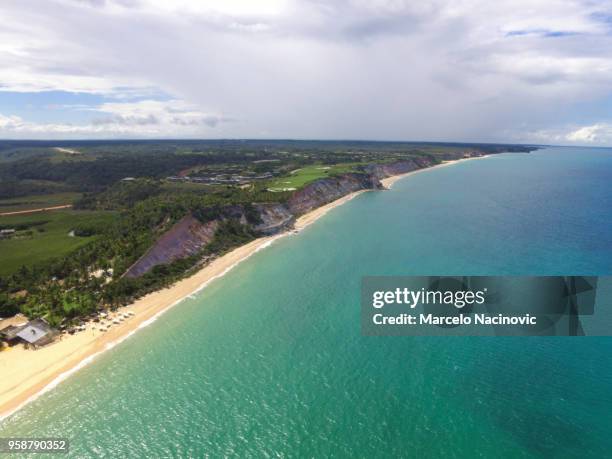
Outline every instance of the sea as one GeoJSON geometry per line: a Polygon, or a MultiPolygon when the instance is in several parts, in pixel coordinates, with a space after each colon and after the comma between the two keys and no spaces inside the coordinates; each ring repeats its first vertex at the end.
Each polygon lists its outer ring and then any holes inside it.
{"type": "Polygon", "coordinates": [[[391,190],[363,193],[298,233],[282,237],[165,314],[0,423],[0,437],[68,438],[71,457],[324,457],[370,458],[409,457],[584,458],[609,457],[612,453],[612,337],[363,337],[360,324],[360,281],[365,275],[612,275],[612,149],[549,147],[530,153],[506,153],[413,174],[396,182],[391,190]]]}

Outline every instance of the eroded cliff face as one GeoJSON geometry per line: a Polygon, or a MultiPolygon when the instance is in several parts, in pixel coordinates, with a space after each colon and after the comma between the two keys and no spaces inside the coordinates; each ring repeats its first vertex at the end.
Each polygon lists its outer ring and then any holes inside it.
{"type": "Polygon", "coordinates": [[[361,190],[382,188],[380,179],[435,165],[434,161],[427,158],[416,158],[418,159],[392,163],[366,166],[363,172],[338,175],[317,180],[296,191],[285,204],[277,203],[255,203],[248,213],[244,206],[236,205],[223,207],[221,219],[202,223],[191,215],[184,217],[158,239],[155,243],[124,275],[130,277],[139,277],[158,265],[167,263],[196,254],[212,241],[221,220],[233,219],[244,225],[251,225],[256,232],[265,235],[272,235],[291,227],[296,217],[329,203],[353,192],[361,190]],[[248,214],[253,222],[252,209],[254,209],[258,218],[255,224],[249,222],[248,214]]]}
{"type": "Polygon", "coordinates": [[[176,260],[197,254],[202,248],[212,240],[218,225],[218,221],[211,221],[204,224],[200,222],[189,214],[174,225],[155,242],[153,246],[130,267],[124,275],[127,277],[138,277],[144,274],[157,265],[170,263],[176,260]]]}
{"type": "Polygon", "coordinates": [[[258,232],[268,235],[277,233],[283,230],[293,224],[295,217],[289,210],[287,207],[281,204],[255,204],[254,206],[259,214],[261,222],[253,227],[258,232]]]}
{"type": "Polygon", "coordinates": [[[399,161],[391,163],[366,166],[365,171],[379,180],[395,175],[399,175],[420,169],[430,167],[436,164],[433,159],[425,157],[421,158],[416,158],[412,160],[399,161]]]}
{"type": "Polygon", "coordinates": [[[371,174],[359,173],[350,173],[342,175],[325,178],[311,183],[293,194],[287,203],[288,208],[291,213],[297,216],[304,214],[323,205],[331,202],[353,192],[365,189],[375,189],[381,187],[380,180],[371,174]]]}
{"type": "MultiPolygon", "coordinates": [[[[221,222],[227,220],[234,220],[243,225],[249,225],[245,207],[238,205],[223,207],[221,219],[213,220],[204,224],[191,215],[186,216],[175,224],[156,241],[126,272],[124,276],[133,278],[142,276],[156,266],[162,264],[168,264],[174,261],[197,254],[214,239],[217,230],[221,222]]],[[[259,223],[253,225],[253,229],[259,233],[267,235],[278,233],[291,225],[295,218],[283,204],[253,204],[259,216],[259,223]]]]}

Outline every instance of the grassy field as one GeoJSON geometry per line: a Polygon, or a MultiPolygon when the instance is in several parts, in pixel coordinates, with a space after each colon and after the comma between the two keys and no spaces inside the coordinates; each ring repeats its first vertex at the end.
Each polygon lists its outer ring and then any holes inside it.
{"type": "Polygon", "coordinates": [[[57,211],[43,212],[27,215],[0,217],[0,228],[5,229],[13,227],[18,230],[15,236],[7,239],[0,239],[0,275],[6,275],[16,271],[23,265],[29,266],[67,253],[92,240],[96,236],[86,237],[71,236],[70,232],[78,225],[85,224],[93,224],[100,225],[111,221],[116,215],[106,212],[70,211],[57,211]]]}
{"type": "Polygon", "coordinates": [[[343,173],[353,171],[357,163],[346,163],[348,164],[329,165],[314,165],[295,170],[287,176],[281,177],[271,181],[268,187],[269,191],[292,191],[298,189],[315,180],[339,173],[343,173]]]}
{"type": "Polygon", "coordinates": [[[71,204],[82,195],[80,193],[68,192],[64,192],[62,193],[58,193],[42,195],[34,195],[0,200],[0,214],[7,212],[11,212],[56,206],[68,204],[71,204]]]}

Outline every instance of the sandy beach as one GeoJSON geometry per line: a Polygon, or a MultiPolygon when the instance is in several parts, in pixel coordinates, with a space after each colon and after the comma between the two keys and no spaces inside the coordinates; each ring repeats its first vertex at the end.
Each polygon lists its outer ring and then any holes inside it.
{"type": "MultiPolygon", "coordinates": [[[[239,263],[277,239],[292,232],[288,231],[278,235],[259,238],[218,258],[191,276],[181,280],[169,287],[149,294],[129,305],[118,309],[117,315],[130,311],[134,315],[118,324],[114,324],[108,331],[100,331],[94,323],[89,324],[86,330],[78,332],[73,335],[64,334],[57,342],[37,350],[26,350],[21,344],[0,353],[0,403],[0,420],[11,414],[30,401],[53,387],[99,355],[130,336],[140,328],[149,324],[165,311],[179,303],[185,298],[205,287],[209,282],[222,276],[239,263]]],[[[300,231],[333,209],[347,202],[366,190],[360,190],[316,209],[298,218],[293,229],[300,231]]],[[[398,180],[409,175],[433,168],[426,168],[382,180],[384,187],[389,188],[398,180]]],[[[446,162],[434,167],[443,167],[475,157],[446,162]]]]}
{"type": "MultiPolygon", "coordinates": [[[[278,235],[259,238],[216,259],[193,275],[177,282],[169,287],[149,294],[139,299],[132,304],[118,309],[117,315],[130,311],[135,315],[103,332],[93,323],[88,325],[86,330],[71,335],[65,334],[57,342],[37,350],[26,350],[21,344],[0,353],[0,372],[3,376],[0,380],[0,420],[11,414],[30,401],[53,387],[101,353],[111,348],[154,320],[162,313],[179,303],[183,299],[205,287],[209,282],[222,276],[236,265],[275,240],[291,233],[286,232],[278,235]]],[[[334,208],[345,203],[365,190],[350,194],[297,218],[294,228],[299,231],[312,223],[334,208]]],[[[1,326],[9,325],[8,321],[1,326]]]]}
{"type": "Polygon", "coordinates": [[[386,189],[391,189],[394,183],[403,178],[408,176],[437,168],[449,166],[457,163],[471,160],[480,159],[487,157],[487,154],[482,156],[474,156],[476,157],[463,158],[455,160],[445,161],[440,164],[430,167],[416,170],[408,172],[407,173],[393,176],[391,176],[381,180],[381,182],[386,189]]]}

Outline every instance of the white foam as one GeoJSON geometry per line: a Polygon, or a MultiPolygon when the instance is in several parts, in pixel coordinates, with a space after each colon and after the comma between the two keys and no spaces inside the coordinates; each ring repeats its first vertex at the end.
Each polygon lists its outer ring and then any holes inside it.
{"type": "Polygon", "coordinates": [[[178,299],[148,319],[140,323],[137,327],[118,339],[114,341],[107,343],[104,349],[89,356],[80,361],[77,365],[59,375],[35,394],[30,397],[13,409],[0,415],[0,422],[18,411],[25,406],[56,387],[72,375],[92,362],[100,355],[116,346],[135,334],[137,331],[149,326],[155,322],[161,315],[187,298],[192,299],[196,299],[198,294],[209,285],[213,281],[222,277],[239,264],[247,259],[255,253],[268,247],[275,241],[287,233],[283,233],[263,243],[254,250],[228,267],[220,273],[207,280],[197,287],[193,292],[178,299]]]}
{"type": "MultiPolygon", "coordinates": [[[[0,422],[15,413],[28,404],[34,401],[39,397],[53,389],[72,375],[92,362],[101,354],[113,348],[135,334],[138,331],[152,324],[164,313],[187,298],[195,299],[197,294],[207,287],[213,281],[222,277],[229,272],[235,267],[259,251],[269,247],[277,240],[293,233],[286,231],[271,238],[218,274],[205,281],[192,292],[180,298],[155,314],[150,318],[140,323],[137,327],[118,339],[114,341],[107,343],[104,349],[85,358],[72,368],[60,374],[35,394],[30,397],[13,409],[0,415],[0,422]]],[[[352,199],[358,193],[355,193],[342,203],[352,199]]],[[[331,209],[327,209],[320,217],[327,213],[331,209]]]]}

